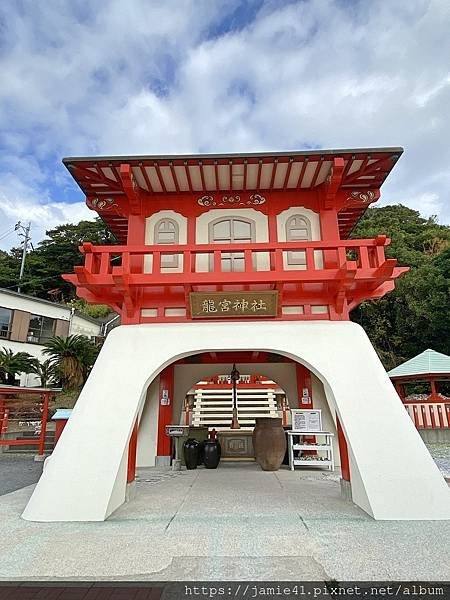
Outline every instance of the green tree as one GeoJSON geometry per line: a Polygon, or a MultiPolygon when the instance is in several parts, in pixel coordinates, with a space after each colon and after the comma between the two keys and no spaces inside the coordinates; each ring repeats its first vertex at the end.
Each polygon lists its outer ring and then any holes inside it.
{"type": "Polygon", "coordinates": [[[20,260],[16,257],[4,251],[0,251],[0,287],[4,287],[9,288],[14,285],[18,278],[20,269],[20,260]]]}
{"type": "Polygon", "coordinates": [[[400,265],[414,267],[426,264],[432,257],[437,255],[450,246],[450,227],[438,224],[435,217],[425,218],[420,216],[419,212],[402,205],[393,205],[376,208],[369,208],[352,232],[351,238],[373,238],[381,234],[385,234],[391,239],[391,243],[386,249],[386,257],[391,258],[397,258],[400,265]]]}
{"type": "MultiPolygon", "coordinates": [[[[79,246],[84,242],[91,242],[98,245],[115,243],[102,221],[98,218],[94,221],[81,221],[77,224],[69,224],[61,225],[46,232],[47,237],[37,245],[35,249],[30,251],[27,256],[22,287],[22,292],[47,299],[52,298],[58,301],[70,300],[74,297],[75,291],[74,287],[61,278],[62,273],[72,273],[74,266],[83,264],[85,258],[79,251],[79,246]]],[[[21,251],[14,247],[10,253],[0,253],[0,287],[4,287],[14,289],[17,284],[20,267],[20,259],[21,251]]]]}
{"type": "Polygon", "coordinates": [[[109,306],[100,304],[91,304],[87,302],[83,299],[74,299],[67,303],[70,306],[74,308],[83,314],[96,319],[100,319],[105,317],[111,314],[111,309],[109,306]]]}
{"type": "Polygon", "coordinates": [[[3,347],[0,351],[0,382],[10,385],[15,385],[15,380],[17,374],[24,373],[28,373],[32,372],[34,358],[28,352],[19,352],[15,353],[10,349],[3,347]]]}
{"type": "Polygon", "coordinates": [[[41,387],[47,387],[56,384],[59,374],[58,369],[51,359],[47,359],[41,363],[38,359],[32,361],[30,373],[31,372],[35,374],[40,378],[40,383],[41,387]]]}
{"type": "Polygon", "coordinates": [[[369,209],[352,233],[353,238],[370,238],[382,233],[391,238],[391,245],[386,248],[386,256],[398,258],[399,264],[410,266],[410,271],[397,280],[395,290],[379,300],[364,302],[352,312],[351,318],[362,325],[365,329],[386,368],[389,369],[429,348],[450,355],[450,227],[438,224],[435,218],[424,219],[418,212],[401,205],[369,209]]]}
{"type": "Polygon", "coordinates": [[[66,338],[56,336],[48,340],[43,351],[50,359],[57,371],[63,387],[67,389],[80,389],[86,380],[98,354],[99,349],[90,339],[85,336],[79,335],[72,335],[66,338]]]}

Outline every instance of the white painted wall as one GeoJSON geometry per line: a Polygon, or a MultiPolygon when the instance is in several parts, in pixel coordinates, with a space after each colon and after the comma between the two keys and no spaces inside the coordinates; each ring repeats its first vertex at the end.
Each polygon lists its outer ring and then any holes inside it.
{"type": "MultiPolygon", "coordinates": [[[[43,354],[44,346],[34,344],[12,341],[4,339],[0,339],[0,348],[4,348],[12,350],[14,353],[21,352],[27,352],[32,356],[42,362],[48,357],[43,354]]],[[[40,385],[40,379],[35,375],[31,373],[28,374],[22,373],[19,378],[20,386],[27,387],[36,387],[40,385]]]]}
{"type": "Polygon", "coordinates": [[[13,295],[0,291],[0,306],[6,308],[28,312],[34,314],[50,317],[56,319],[68,320],[70,315],[70,308],[48,302],[42,302],[26,296],[13,295]]]}
{"type": "Polygon", "coordinates": [[[279,353],[304,364],[323,382],[328,404],[337,412],[349,445],[353,501],[376,519],[426,520],[450,519],[450,490],[422,441],[362,328],[350,322],[264,322],[217,323],[213,322],[124,326],[115,328],[108,337],[59,442],[38,483],[23,514],[23,518],[34,521],[102,521],[125,501],[123,464],[134,422],[145,401],[148,385],[166,366],[181,358],[200,352],[258,350],[279,353]],[[105,421],[105,405],[109,409],[105,421]]]}
{"type": "MultiPolygon", "coordinates": [[[[278,241],[283,242],[287,241],[286,223],[292,216],[297,215],[303,216],[308,219],[311,225],[311,241],[317,241],[321,240],[320,220],[319,214],[311,210],[301,206],[296,207],[291,207],[281,212],[277,217],[277,231],[278,241]]],[[[287,252],[283,252],[283,265],[286,270],[306,270],[306,265],[302,265],[288,264],[287,256],[287,252]]],[[[323,256],[321,251],[314,251],[314,259],[317,270],[323,267],[323,256]]]]}
{"type": "Polygon", "coordinates": [[[158,423],[159,399],[159,375],[149,386],[146,395],[146,399],[139,419],[136,465],[138,467],[150,467],[155,466],[155,460],[157,449],[158,423]]]}
{"type": "MultiPolygon", "coordinates": [[[[179,230],[179,244],[187,244],[187,219],[182,215],[172,210],[162,210],[146,218],[145,231],[145,245],[151,245],[155,244],[154,234],[155,230],[155,226],[161,219],[168,218],[173,220],[178,224],[179,230]]],[[[178,257],[178,267],[166,267],[161,268],[161,272],[166,273],[174,273],[183,271],[183,256],[181,253],[178,257]]],[[[151,255],[144,257],[144,272],[152,272],[153,257],[151,255]]]]}
{"type": "MultiPolygon", "coordinates": [[[[88,320],[79,315],[75,314],[71,317],[71,308],[59,305],[40,301],[27,296],[16,295],[5,293],[0,290],[0,307],[27,312],[33,314],[68,321],[70,321],[69,328],[69,335],[73,335],[78,334],[88,336],[96,336],[100,334],[100,324],[88,320]]],[[[41,361],[49,357],[43,354],[44,346],[39,344],[35,344],[24,342],[19,342],[0,338],[0,348],[10,349],[14,352],[26,352],[41,361]]],[[[40,385],[40,379],[33,374],[27,374],[23,373],[20,377],[20,386],[31,387],[40,385]]]]}
{"type": "Polygon", "coordinates": [[[71,320],[69,331],[69,335],[83,335],[88,337],[100,335],[101,328],[99,323],[95,323],[84,318],[78,314],[74,314],[71,320]]]}
{"type": "Polygon", "coordinates": [[[330,408],[329,402],[326,395],[323,383],[313,373],[311,378],[312,382],[312,387],[313,407],[322,411],[321,415],[322,417],[322,428],[324,431],[328,431],[334,434],[333,441],[333,449],[335,464],[337,467],[341,467],[341,462],[340,457],[336,425],[336,416],[335,407],[330,408]]]}

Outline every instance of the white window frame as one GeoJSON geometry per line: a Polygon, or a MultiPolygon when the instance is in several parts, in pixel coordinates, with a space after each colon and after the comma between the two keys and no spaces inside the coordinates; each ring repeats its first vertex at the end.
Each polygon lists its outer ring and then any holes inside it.
{"type": "MultiPolygon", "coordinates": [[[[154,245],[179,245],[179,225],[176,220],[168,217],[163,217],[157,221],[154,227],[154,245]],[[174,241],[161,240],[160,235],[162,233],[173,232],[170,229],[162,230],[161,227],[170,223],[174,227],[173,231],[174,237],[174,241]]],[[[161,255],[161,268],[178,268],[179,264],[179,254],[175,254],[171,255],[161,255]]]]}
{"type": "MultiPolygon", "coordinates": [[[[238,215],[230,215],[228,216],[223,216],[215,219],[209,223],[208,239],[210,244],[219,243],[227,243],[220,240],[214,240],[214,229],[215,225],[221,222],[230,221],[230,244],[240,242],[234,239],[232,221],[240,221],[250,225],[250,237],[251,241],[248,243],[254,243],[256,239],[256,225],[254,220],[238,215]]],[[[235,253],[230,253],[231,265],[233,267],[233,259],[240,259],[244,260],[244,252],[237,252],[235,253]]],[[[210,256],[210,270],[213,270],[213,258],[210,256]]],[[[228,257],[222,257],[223,260],[228,260],[228,257]]],[[[235,272],[232,268],[229,272],[235,272]]]]}
{"type": "MultiPolygon", "coordinates": [[[[293,214],[286,222],[286,242],[295,241],[312,241],[311,224],[309,218],[301,214],[293,214]],[[292,231],[300,228],[294,225],[298,220],[303,221],[305,225],[304,229],[306,229],[307,234],[305,238],[301,240],[297,238],[293,239],[292,231]]],[[[297,251],[287,251],[287,265],[297,265],[306,266],[306,252],[302,250],[297,251]]]]}

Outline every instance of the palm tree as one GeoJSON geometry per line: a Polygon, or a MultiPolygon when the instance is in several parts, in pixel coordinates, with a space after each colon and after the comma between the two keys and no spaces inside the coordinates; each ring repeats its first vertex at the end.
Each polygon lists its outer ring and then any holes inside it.
{"type": "Polygon", "coordinates": [[[31,373],[34,359],[28,352],[19,352],[15,353],[10,349],[3,347],[0,351],[0,381],[9,385],[15,385],[15,378],[17,374],[24,373],[31,373]]]}
{"type": "Polygon", "coordinates": [[[41,363],[37,358],[32,363],[31,368],[31,372],[37,375],[40,379],[40,383],[41,387],[46,387],[49,385],[55,384],[58,378],[59,374],[57,368],[51,359],[47,359],[41,363]]]}
{"type": "Polygon", "coordinates": [[[56,336],[49,339],[45,345],[47,347],[42,351],[49,356],[51,362],[57,370],[59,377],[64,388],[69,389],[73,389],[80,388],[85,382],[99,352],[99,348],[90,340],[86,336],[78,335],[72,335],[65,338],[56,336]]]}

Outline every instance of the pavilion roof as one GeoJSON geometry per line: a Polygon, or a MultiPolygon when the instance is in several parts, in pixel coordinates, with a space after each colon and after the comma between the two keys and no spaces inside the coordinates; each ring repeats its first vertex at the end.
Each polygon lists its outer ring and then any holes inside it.
{"type": "Polygon", "coordinates": [[[432,375],[450,375],[450,356],[437,352],[431,349],[427,349],[422,353],[398,366],[388,372],[389,377],[399,379],[413,376],[432,375]]]}
{"type": "MultiPolygon", "coordinates": [[[[126,197],[120,174],[120,165],[129,164],[136,183],[142,191],[152,197],[197,193],[253,191],[258,192],[308,190],[316,188],[325,182],[330,173],[335,158],[343,158],[345,164],[340,188],[350,191],[373,189],[378,190],[403,152],[401,147],[293,151],[287,152],[181,155],[70,157],[62,160],[88,199],[104,199],[126,197]]],[[[368,207],[363,205],[343,208],[338,214],[341,237],[345,239],[368,207]]],[[[99,214],[121,243],[126,240],[127,218],[121,215],[104,212],[99,214]]]]}

